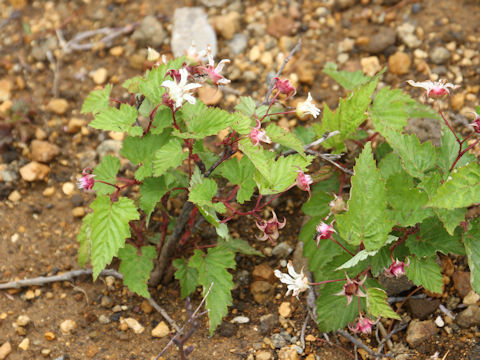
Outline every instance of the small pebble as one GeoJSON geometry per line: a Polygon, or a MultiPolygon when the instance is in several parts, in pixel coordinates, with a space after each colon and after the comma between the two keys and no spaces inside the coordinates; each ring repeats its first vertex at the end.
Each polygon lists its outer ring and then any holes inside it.
{"type": "Polygon", "coordinates": [[[435,323],[437,326],[438,327],[442,328],[445,324],[445,323],[442,317],[441,316],[437,316],[436,320],[435,318],[435,323]]]}
{"type": "Polygon", "coordinates": [[[72,194],[75,190],[75,186],[74,184],[70,182],[67,182],[62,185],[62,190],[64,194],[68,196],[72,194]]]}
{"type": "Polygon", "coordinates": [[[126,318],[121,322],[127,324],[128,327],[133,330],[135,334],[142,334],[145,329],[136,319],[132,318],[126,318]]]}
{"type": "Polygon", "coordinates": [[[27,290],[24,296],[25,300],[33,300],[35,298],[35,294],[34,291],[30,290],[27,290]]]}
{"type": "Polygon", "coordinates": [[[44,333],[44,338],[48,341],[53,341],[56,337],[54,333],[52,332],[48,332],[44,333]]]}
{"type": "Polygon", "coordinates": [[[81,207],[75,207],[72,211],[72,215],[77,218],[82,218],[85,214],[85,210],[84,208],[80,206],[81,207]]]}
{"type": "Polygon", "coordinates": [[[170,331],[168,325],[163,321],[161,321],[153,330],[152,328],[151,335],[154,337],[158,338],[162,338],[168,335],[169,335],[170,331]]]}
{"type": "Polygon", "coordinates": [[[111,323],[111,322],[110,318],[103,314],[101,314],[98,319],[98,321],[102,324],[107,324],[111,323]]]}
{"type": "Polygon", "coordinates": [[[67,335],[71,333],[73,330],[77,328],[77,324],[75,321],[68,319],[67,319],[60,324],[60,328],[63,334],[67,335]]]}
{"type": "Polygon", "coordinates": [[[45,189],[42,194],[43,196],[48,197],[52,196],[55,192],[55,188],[53,187],[49,187],[45,189]]]}
{"type": "Polygon", "coordinates": [[[47,348],[41,350],[41,352],[42,356],[47,357],[51,354],[51,350],[49,349],[45,349],[47,348]]]}
{"type": "Polygon", "coordinates": [[[24,351],[28,350],[30,344],[30,340],[27,338],[25,338],[19,343],[18,348],[24,351]]]}
{"type": "Polygon", "coordinates": [[[25,327],[26,326],[31,322],[31,319],[26,315],[20,315],[17,319],[16,324],[19,326],[25,327]]]}
{"type": "Polygon", "coordinates": [[[463,303],[466,305],[470,305],[475,304],[480,300],[480,295],[479,295],[473,290],[471,290],[463,299],[463,303]]]}
{"type": "Polygon", "coordinates": [[[293,310],[290,302],[282,302],[279,307],[278,310],[280,316],[284,318],[287,318],[291,316],[293,312],[293,310]]]}
{"type": "Polygon", "coordinates": [[[242,324],[248,323],[251,320],[248,317],[244,316],[236,316],[238,317],[234,317],[231,322],[233,323],[242,324]]]}
{"type": "Polygon", "coordinates": [[[12,202],[17,202],[21,200],[21,194],[16,190],[15,190],[11,192],[8,197],[8,200],[12,202]]]}

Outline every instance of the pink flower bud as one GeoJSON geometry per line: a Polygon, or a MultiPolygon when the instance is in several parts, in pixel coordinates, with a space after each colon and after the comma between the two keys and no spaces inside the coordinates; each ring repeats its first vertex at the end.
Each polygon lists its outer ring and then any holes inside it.
{"type": "Polygon", "coordinates": [[[296,94],[296,88],[292,85],[288,79],[282,80],[278,77],[275,77],[276,82],[275,87],[280,93],[287,95],[287,97],[289,97],[296,94]]]}
{"type": "Polygon", "coordinates": [[[307,175],[300,169],[298,172],[296,179],[296,184],[301,190],[306,191],[311,195],[310,186],[313,182],[311,175],[307,175]]]}
{"type": "Polygon", "coordinates": [[[409,80],[406,82],[415,87],[420,87],[426,90],[426,96],[432,98],[440,98],[451,93],[449,89],[455,89],[460,86],[452,84],[445,81],[441,81],[431,82],[433,81],[416,82],[412,80],[409,80]]]}
{"type": "Polygon", "coordinates": [[[359,320],[353,327],[349,326],[349,328],[352,332],[356,333],[360,332],[366,334],[370,334],[372,330],[372,324],[373,326],[376,322],[370,319],[366,318],[365,318],[360,315],[359,320]]]}
{"type": "Polygon", "coordinates": [[[409,267],[410,261],[408,257],[406,263],[402,262],[397,259],[394,261],[392,263],[385,271],[385,275],[388,277],[395,277],[397,278],[403,275],[405,275],[405,267],[409,267]]]}
{"type": "Polygon", "coordinates": [[[257,118],[257,126],[252,128],[252,129],[249,135],[251,141],[254,146],[258,146],[261,142],[267,143],[271,143],[271,139],[267,136],[265,131],[261,129],[261,124],[259,120],[257,118]]]}
{"type": "Polygon", "coordinates": [[[347,306],[352,302],[353,296],[364,297],[366,297],[366,295],[361,289],[361,288],[366,280],[367,276],[365,274],[365,277],[360,281],[355,279],[351,280],[347,274],[345,274],[347,280],[343,287],[342,291],[334,295],[341,296],[343,296],[342,295],[347,297],[347,306]]]}
{"type": "Polygon", "coordinates": [[[474,122],[469,125],[473,126],[475,132],[480,134],[480,115],[475,112],[472,112],[475,116],[474,122]]]}
{"type": "Polygon", "coordinates": [[[334,228],[331,224],[329,225],[323,222],[322,222],[316,226],[316,234],[314,238],[317,244],[318,247],[320,243],[320,240],[326,239],[330,239],[333,233],[336,232],[334,228]]]}
{"type": "Polygon", "coordinates": [[[263,236],[257,237],[258,240],[264,241],[268,239],[273,244],[275,244],[275,240],[277,240],[279,236],[278,230],[283,228],[286,224],[286,219],[284,218],[283,222],[279,222],[276,215],[274,211],[272,213],[272,219],[266,221],[256,222],[256,226],[263,232],[263,236]]]}
{"type": "Polygon", "coordinates": [[[87,168],[85,168],[82,172],[82,177],[77,180],[77,184],[78,188],[87,191],[91,191],[94,185],[95,181],[94,179],[95,175],[91,174],[91,169],[87,168]]]}

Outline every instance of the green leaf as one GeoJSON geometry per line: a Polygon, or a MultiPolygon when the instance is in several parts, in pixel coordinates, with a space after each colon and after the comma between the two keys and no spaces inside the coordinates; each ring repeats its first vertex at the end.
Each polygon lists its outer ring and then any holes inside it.
{"type": "Polygon", "coordinates": [[[240,186],[236,196],[237,201],[242,205],[245,201],[249,201],[255,189],[256,184],[253,178],[255,171],[255,167],[248,157],[243,157],[240,161],[236,156],[221,164],[220,169],[219,169],[223,177],[227,178],[230,183],[240,186]]]}
{"type": "Polygon", "coordinates": [[[180,140],[175,138],[171,138],[171,140],[165,145],[156,152],[152,161],[153,169],[153,176],[160,176],[166,172],[170,168],[175,168],[181,165],[184,160],[188,157],[187,153],[183,152],[182,146],[180,140]]]}
{"type": "Polygon", "coordinates": [[[140,136],[144,133],[142,127],[135,125],[138,114],[136,108],[126,104],[121,104],[120,109],[114,108],[108,108],[98,113],[90,124],[92,128],[108,131],[125,132],[130,135],[135,136],[140,136]]]}
{"type": "Polygon", "coordinates": [[[437,192],[428,204],[428,206],[451,209],[467,207],[480,202],[480,166],[475,161],[461,168],[455,169],[452,172],[450,177],[439,187],[437,192]]]}
{"type": "Polygon", "coordinates": [[[244,240],[236,238],[235,239],[231,238],[224,240],[223,239],[219,239],[217,247],[219,246],[227,249],[236,253],[239,253],[247,255],[254,255],[262,257],[264,256],[261,252],[257,250],[250,246],[248,242],[244,240]]]}
{"type": "Polygon", "coordinates": [[[344,140],[350,138],[357,130],[358,126],[362,124],[367,118],[366,111],[371,102],[371,97],[378,83],[379,78],[377,75],[374,79],[358,88],[345,99],[341,99],[338,107],[335,113],[332,112],[325,102],[324,106],[323,117],[321,125],[315,124],[313,126],[318,136],[322,136],[327,131],[331,132],[337,130],[341,133],[334,136],[322,143],[322,147],[335,149],[335,153],[339,153],[345,151],[344,140]]]}
{"type": "Polygon", "coordinates": [[[199,275],[198,280],[199,284],[203,287],[203,296],[205,296],[211,284],[214,283],[210,293],[206,299],[206,307],[209,311],[209,331],[211,336],[224,317],[227,314],[228,306],[232,305],[232,300],[231,291],[234,286],[232,275],[226,270],[235,268],[234,252],[222,247],[209,248],[207,255],[197,249],[191,258],[188,265],[196,269],[199,275]]]}
{"type": "Polygon", "coordinates": [[[460,231],[456,231],[455,236],[450,236],[443,227],[440,221],[434,217],[426,220],[420,225],[420,231],[407,237],[406,243],[411,252],[417,256],[417,257],[434,256],[437,251],[446,254],[463,255],[464,253],[464,248],[460,242],[461,238],[460,231]]]}
{"type": "Polygon", "coordinates": [[[383,179],[388,180],[391,176],[399,173],[404,171],[402,165],[400,157],[394,152],[390,152],[382,158],[378,166],[381,173],[383,179]]]}
{"type": "Polygon", "coordinates": [[[374,124],[376,131],[383,135],[391,133],[401,133],[405,125],[407,125],[407,119],[412,118],[425,117],[437,119],[439,116],[428,106],[420,104],[399,89],[392,90],[388,87],[383,87],[376,95],[370,110],[370,116],[374,124]]]}
{"type": "MultiPolygon", "coordinates": [[[[241,123],[244,116],[240,114],[231,114],[224,110],[218,108],[208,107],[200,101],[196,101],[194,105],[188,103],[182,106],[182,114],[183,120],[187,128],[187,132],[174,132],[174,135],[183,138],[202,139],[208,136],[217,135],[220,131],[233,126],[238,123],[241,123]]],[[[247,117],[248,123],[250,123],[250,121],[247,117]]]]}
{"type": "Polygon", "coordinates": [[[148,282],[153,266],[153,260],[156,256],[155,246],[145,246],[141,247],[140,252],[133,246],[128,244],[123,248],[119,249],[118,256],[121,260],[119,271],[123,276],[123,283],[128,287],[130,291],[137,293],[137,294],[146,298],[150,298],[147,282],[148,282]]]}
{"type": "MultiPolygon", "coordinates": [[[[102,159],[99,165],[95,169],[93,173],[95,176],[94,180],[99,180],[107,183],[115,185],[117,181],[117,174],[121,167],[119,159],[115,157],[110,155],[105,155],[102,159]]],[[[98,182],[95,182],[93,189],[98,194],[110,194],[115,191],[115,187],[113,186],[98,182]]]]}
{"type": "Polygon", "coordinates": [[[167,191],[167,185],[166,181],[165,176],[155,178],[149,177],[144,179],[144,180],[140,187],[140,208],[145,212],[146,216],[146,222],[148,226],[150,217],[155,208],[156,204],[160,201],[162,197],[167,191]]]}
{"type": "Polygon", "coordinates": [[[135,94],[139,92],[139,86],[140,82],[144,79],[140,76],[138,76],[128,79],[122,83],[122,87],[126,89],[129,93],[135,94]]]}
{"type": "Polygon", "coordinates": [[[135,205],[132,200],[121,196],[117,201],[112,203],[109,197],[105,195],[98,195],[96,199],[92,202],[91,207],[94,211],[91,220],[91,248],[93,272],[94,280],[98,275],[112,259],[125,244],[125,239],[130,236],[130,232],[129,221],[135,220],[139,220],[139,214],[135,205]]]}
{"type": "Polygon", "coordinates": [[[95,90],[90,92],[90,93],[85,100],[81,109],[81,113],[91,113],[94,115],[108,108],[110,95],[112,87],[112,84],[107,84],[104,89],[95,90]]]}
{"type": "Polygon", "coordinates": [[[328,75],[343,87],[347,90],[353,90],[362,85],[370,81],[371,77],[363,74],[360,70],[354,72],[342,71],[338,71],[336,63],[328,62],[325,66],[322,72],[328,75]]]}
{"type": "MultiPolygon", "coordinates": [[[[356,318],[358,315],[358,305],[356,299],[347,306],[347,298],[343,296],[334,295],[342,291],[343,283],[340,282],[336,283],[330,283],[325,285],[321,292],[321,296],[318,297],[316,302],[317,308],[317,321],[320,332],[326,332],[335,331],[346,326],[347,324],[355,322],[356,318]]],[[[361,298],[361,303],[365,305],[365,300],[361,298]]]]}
{"type": "Polygon", "coordinates": [[[404,169],[412,176],[420,179],[424,177],[426,172],[436,166],[437,160],[437,150],[431,142],[425,142],[422,145],[416,135],[406,135],[391,131],[385,131],[383,135],[394,150],[401,158],[404,169]]]}
{"type": "Polygon", "coordinates": [[[77,239],[79,243],[78,258],[78,263],[81,268],[86,264],[90,257],[91,253],[91,221],[94,213],[90,213],[85,216],[82,220],[82,225],[78,234],[77,239]]]}
{"type": "Polygon", "coordinates": [[[468,263],[470,271],[470,280],[472,287],[476,293],[480,293],[480,217],[470,220],[470,222],[468,230],[465,234],[463,239],[468,260],[468,263]]]}
{"type": "Polygon", "coordinates": [[[255,167],[264,177],[268,179],[270,170],[269,161],[270,159],[267,151],[260,147],[254,146],[249,139],[243,139],[238,142],[240,150],[248,157],[255,167]]]}
{"type": "Polygon", "coordinates": [[[303,145],[299,138],[293,133],[289,132],[274,124],[270,124],[266,129],[266,132],[272,141],[279,144],[292,149],[296,151],[301,155],[305,157],[303,145]]]}
{"type": "Polygon", "coordinates": [[[179,280],[181,287],[181,298],[183,299],[190,295],[194,292],[196,288],[199,284],[198,279],[198,270],[188,265],[184,259],[177,259],[172,262],[174,266],[177,270],[174,275],[177,280],[179,280]]]}
{"type": "Polygon", "coordinates": [[[226,211],[225,205],[222,203],[213,203],[212,198],[217,195],[218,187],[217,183],[213,180],[209,178],[202,178],[202,181],[190,187],[189,196],[189,201],[190,201],[200,207],[208,206],[214,208],[216,212],[223,213],[226,211]]]}
{"type": "Polygon", "coordinates": [[[156,151],[166,144],[170,139],[170,132],[166,131],[161,135],[154,135],[149,133],[142,137],[137,137],[127,136],[123,142],[121,151],[121,155],[125,157],[134,164],[142,166],[135,172],[135,177],[138,181],[142,181],[146,177],[152,176],[152,160],[156,151]]]}
{"type": "MultiPolygon", "coordinates": [[[[381,250],[361,250],[353,257],[335,270],[337,270],[348,269],[353,267],[360,263],[360,262],[365,260],[368,258],[374,257],[381,250]]],[[[388,239],[385,245],[386,245],[390,244],[398,239],[398,238],[392,235],[388,235],[388,239]]]]}
{"type": "Polygon", "coordinates": [[[348,211],[344,214],[336,215],[336,222],[341,235],[348,243],[355,245],[364,244],[366,250],[375,250],[381,248],[387,240],[387,237],[394,223],[386,217],[387,201],[386,193],[384,183],[374,161],[370,143],[367,143],[358,159],[354,168],[355,175],[351,179],[352,187],[348,204],[348,211]]]}
{"type": "Polygon", "coordinates": [[[157,111],[154,117],[150,131],[151,134],[165,134],[164,129],[170,126],[172,123],[173,118],[172,117],[172,113],[170,109],[166,107],[162,106],[157,109],[157,111]]]}
{"type": "Polygon", "coordinates": [[[240,112],[249,117],[254,115],[255,114],[256,106],[255,102],[252,98],[252,97],[247,96],[249,97],[240,97],[240,102],[235,106],[235,110],[240,112]]]}
{"type": "Polygon", "coordinates": [[[432,208],[424,208],[429,199],[427,193],[420,189],[414,187],[414,179],[401,168],[401,171],[389,177],[386,183],[387,193],[387,199],[388,203],[391,208],[389,212],[389,217],[397,222],[398,225],[404,227],[413,226],[417,223],[421,222],[425,219],[434,215],[432,208]]]}
{"type": "Polygon", "coordinates": [[[305,145],[309,144],[313,142],[317,136],[314,129],[310,126],[298,126],[293,129],[293,133],[301,140],[303,145],[305,145]]]}
{"type": "Polygon", "coordinates": [[[370,314],[376,317],[380,316],[386,318],[390,318],[400,320],[399,315],[394,312],[388,303],[387,299],[387,295],[385,291],[381,289],[377,288],[367,288],[367,308],[370,314]]]}
{"type": "Polygon", "coordinates": [[[436,262],[434,258],[430,257],[420,259],[414,256],[409,256],[410,261],[410,265],[405,269],[406,275],[415,285],[419,286],[423,286],[425,289],[434,293],[442,293],[442,286],[443,286],[441,270],[439,266],[436,262]]]}

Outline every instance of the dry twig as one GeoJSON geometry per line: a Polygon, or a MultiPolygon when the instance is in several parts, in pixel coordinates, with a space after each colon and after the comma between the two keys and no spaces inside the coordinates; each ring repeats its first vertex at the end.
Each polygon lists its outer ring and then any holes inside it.
{"type": "Polygon", "coordinates": [[[376,358],[380,358],[385,357],[393,358],[393,356],[388,354],[383,354],[375,352],[358,339],[357,338],[342,330],[337,330],[337,333],[341,335],[350,341],[355,345],[365,350],[370,355],[376,358]]]}

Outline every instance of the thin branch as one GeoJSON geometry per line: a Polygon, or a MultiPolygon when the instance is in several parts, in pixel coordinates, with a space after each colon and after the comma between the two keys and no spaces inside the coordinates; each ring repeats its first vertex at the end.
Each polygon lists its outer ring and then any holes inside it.
{"type": "Polygon", "coordinates": [[[325,161],[334,166],[343,172],[347,174],[352,176],[354,175],[353,171],[349,170],[350,169],[345,168],[329,158],[327,154],[323,154],[317,151],[315,151],[310,149],[305,152],[308,154],[313,155],[318,157],[325,161]]]}
{"type": "Polygon", "coordinates": [[[342,330],[338,330],[337,333],[341,335],[350,341],[355,345],[365,350],[370,355],[376,358],[380,358],[385,357],[393,358],[393,356],[388,354],[385,354],[377,353],[372,350],[357,338],[342,330]]]}
{"type": "MultiPolygon", "coordinates": [[[[70,281],[77,277],[85,275],[92,275],[92,269],[81,269],[67,272],[60,275],[42,277],[38,277],[30,279],[19,280],[6,283],[0,284],[0,290],[6,289],[26,287],[33,286],[41,286],[49,283],[65,281],[70,281]]],[[[110,269],[106,269],[100,272],[99,276],[113,276],[119,279],[123,279],[123,275],[114,270],[110,269]]]]}
{"type": "MultiPolygon", "coordinates": [[[[286,65],[290,60],[293,55],[301,48],[302,43],[301,38],[299,38],[298,42],[288,55],[284,60],[278,71],[275,75],[274,77],[279,77],[283,71],[286,65]]],[[[271,94],[276,83],[276,79],[272,78],[265,97],[261,105],[264,105],[269,103],[271,94]]]]}
{"type": "MultiPolygon", "coordinates": [[[[203,305],[209,295],[214,284],[213,281],[205,294],[205,295],[200,303],[188,320],[177,333],[162,350],[155,358],[154,360],[158,360],[166,351],[171,345],[177,342],[178,342],[178,338],[182,335],[185,330],[186,326],[196,320],[198,312],[203,305]]],[[[207,310],[207,312],[203,312],[198,315],[198,317],[202,316],[208,312],[207,310]]],[[[183,341],[182,344],[183,346],[183,341]]]]}
{"type": "MultiPolygon", "coordinates": [[[[304,145],[304,151],[306,151],[313,147],[317,146],[324,142],[330,138],[340,133],[338,130],[334,130],[336,131],[328,132],[328,131],[323,134],[322,137],[316,140],[309,144],[304,145]]],[[[297,151],[293,149],[291,149],[286,151],[279,155],[280,156],[286,156],[297,153],[297,151]]]]}
{"type": "Polygon", "coordinates": [[[53,97],[58,98],[59,96],[58,86],[60,73],[61,62],[61,58],[55,59],[52,52],[50,50],[46,51],[46,56],[53,68],[54,77],[53,78],[52,93],[53,97]]]}
{"type": "Polygon", "coordinates": [[[378,352],[381,353],[383,349],[384,345],[387,341],[390,341],[390,339],[394,334],[404,330],[408,325],[408,322],[402,322],[397,324],[396,324],[392,331],[385,336],[379,344],[378,348],[378,352]]]}
{"type": "Polygon", "coordinates": [[[160,305],[150,296],[150,297],[148,300],[151,306],[157,310],[162,316],[176,331],[180,331],[180,329],[176,323],[160,305]]]}

